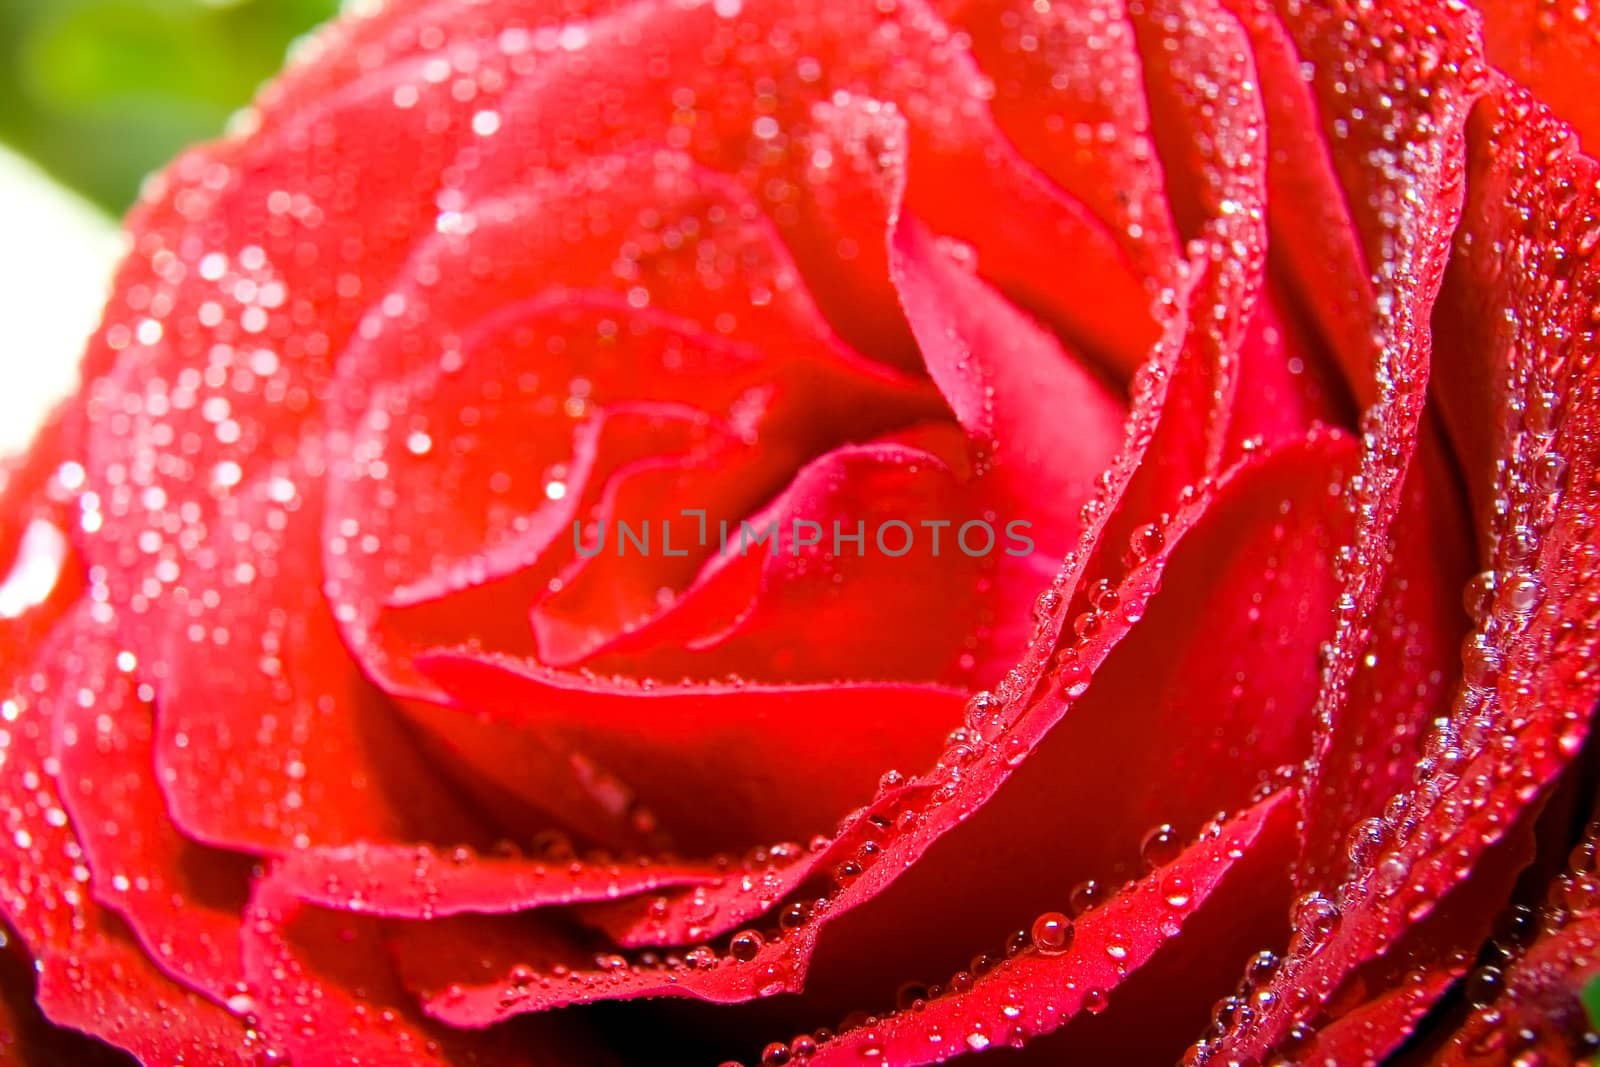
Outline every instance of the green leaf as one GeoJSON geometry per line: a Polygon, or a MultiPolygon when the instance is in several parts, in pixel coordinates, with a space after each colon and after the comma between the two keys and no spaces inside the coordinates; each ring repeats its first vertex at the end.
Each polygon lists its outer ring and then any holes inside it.
{"type": "Polygon", "coordinates": [[[278,69],[290,42],[336,11],[334,0],[0,0],[0,137],[33,158],[63,182],[118,213],[134,198],[140,180],[188,144],[218,136],[230,114],[247,103],[258,86],[278,69]]]}
{"type": "Polygon", "coordinates": [[[1581,992],[1581,999],[1589,1019],[1591,1030],[1600,1031],[1600,972],[1588,979],[1581,992]]]}

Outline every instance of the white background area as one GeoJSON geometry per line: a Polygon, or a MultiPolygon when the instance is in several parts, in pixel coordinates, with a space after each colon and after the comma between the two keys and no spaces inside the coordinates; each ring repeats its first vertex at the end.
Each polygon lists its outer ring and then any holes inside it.
{"type": "Polygon", "coordinates": [[[116,223],[48,178],[29,163],[0,146],[0,455],[13,454],[25,448],[36,426],[55,401],[75,387],[78,361],[85,340],[96,325],[121,244],[116,223]]]}

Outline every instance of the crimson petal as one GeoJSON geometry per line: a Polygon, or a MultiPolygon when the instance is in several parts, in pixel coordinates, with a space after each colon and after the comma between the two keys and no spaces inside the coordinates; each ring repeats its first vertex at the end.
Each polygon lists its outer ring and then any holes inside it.
{"type": "Polygon", "coordinates": [[[440,1027],[421,1017],[391,968],[378,920],[316,909],[292,900],[271,877],[259,883],[246,915],[242,944],[246,971],[254,991],[252,1009],[262,1028],[294,1064],[325,1067],[357,1061],[375,1067],[500,1067],[557,1067],[612,1063],[605,1047],[571,1018],[536,1020],[486,1036],[440,1027]]]}
{"type": "MultiPolygon", "coordinates": [[[[1504,217],[1540,219],[1556,200],[1547,183],[1573,181],[1574,189],[1592,190],[1596,164],[1574,153],[1567,129],[1544,115],[1529,123],[1527,98],[1505,91],[1487,101],[1495,119],[1477,128],[1472,150],[1500,157],[1505,170],[1475,168],[1494,183],[1471,198],[1452,274],[1493,282],[1477,298],[1519,311],[1504,319],[1504,335],[1479,335],[1459,355],[1467,367],[1498,366],[1497,395],[1504,397],[1496,448],[1506,459],[1493,491],[1501,502],[1488,540],[1496,594],[1473,604],[1476,628],[1463,649],[1463,682],[1450,713],[1430,739],[1418,786],[1395,797],[1385,815],[1393,843],[1358,865],[1345,918],[1329,942],[1284,976],[1283,983],[1308,991],[1296,1007],[1271,1010],[1219,1051],[1230,1055],[1265,1051],[1282,1038],[1293,1016],[1309,1017],[1355,967],[1379,957],[1421,917],[1486,880],[1483,871],[1462,884],[1476,866],[1496,870],[1509,865],[1490,861],[1485,851],[1528,821],[1582,745],[1599,683],[1592,675],[1594,633],[1582,623],[1593,600],[1594,429],[1592,404],[1595,364],[1591,337],[1577,331],[1599,283],[1592,265],[1569,255],[1594,208],[1582,201],[1549,225],[1513,226],[1512,239],[1497,245],[1475,235],[1496,232],[1504,217]],[[1571,299],[1551,303],[1539,296],[1550,283],[1569,288],[1571,299]],[[1560,457],[1550,482],[1550,456],[1560,457]],[[1540,167],[1517,163],[1533,155],[1540,167]]],[[[1478,902],[1479,922],[1495,902],[1478,902]]]]}
{"type": "MultiPolygon", "coordinates": [[[[159,680],[155,762],[176,823],[200,840],[262,852],[395,832],[412,820],[447,832],[452,802],[437,793],[387,714],[376,714],[363,682],[337,649],[337,634],[322,602],[316,559],[320,503],[302,495],[323,470],[321,406],[333,364],[369,300],[436,218],[436,186],[488,96],[466,102],[399,63],[330,96],[261,117],[262,134],[189,153],[146,186],[148,199],[132,218],[132,252],[119,273],[117,293],[87,356],[91,419],[86,466],[93,495],[84,554],[102,569],[126,647],[137,655],[143,680],[159,680]],[[395,122],[395,91],[404,85],[416,93],[404,122],[395,122]],[[202,457],[177,461],[174,440],[205,442],[202,457]],[[266,587],[294,592],[267,608],[260,601],[266,587]],[[199,375],[211,359],[226,359],[230,374],[199,375]],[[409,160],[404,169],[387,165],[397,151],[409,160]],[[241,656],[264,670],[237,670],[241,656]],[[289,770],[304,766],[309,789],[289,770]]],[[[484,69],[508,74],[505,56],[488,47],[478,50],[484,69]]]]}
{"type": "Polygon", "coordinates": [[[239,913],[248,894],[249,858],[206,848],[182,837],[167,815],[152,763],[152,709],[138,694],[129,656],[118,651],[114,630],[97,607],[84,602],[67,618],[39,657],[55,675],[53,687],[39,695],[40,712],[54,721],[54,755],[59,764],[58,787],[79,839],[97,901],[125,920],[154,964],[182,984],[203,993],[221,1005],[237,992],[242,975],[238,952],[239,913]]]}
{"type": "Polygon", "coordinates": [[[532,732],[557,751],[583,753],[639,794],[665,828],[709,851],[720,845],[738,847],[766,839],[806,838],[870,796],[880,770],[908,757],[929,760],[939,744],[938,728],[929,738],[927,724],[955,723],[961,694],[934,686],[899,683],[852,683],[811,686],[641,684],[590,680],[545,669],[534,664],[466,651],[438,650],[419,657],[418,666],[463,707],[532,732]],[[841,752],[835,739],[846,730],[853,739],[849,752],[841,752]],[[908,738],[920,746],[907,752],[908,738]]]}
{"type": "Polygon", "coordinates": [[[1160,165],[1150,134],[1150,117],[1136,41],[1123,0],[1092,0],[1082,3],[1041,5],[1023,0],[953,0],[942,5],[954,24],[971,35],[974,57],[996,84],[992,104],[997,121],[1023,155],[1102,218],[1147,274],[1160,277],[1178,259],[1178,242],[1169,216],[1160,165]]]}
{"type": "Polygon", "coordinates": [[[269,1047],[237,1017],[161,972],[118,918],[88,897],[84,883],[83,851],[54,783],[51,744],[54,729],[40,691],[50,692],[52,678],[28,672],[40,645],[12,630],[5,633],[9,695],[6,699],[6,757],[0,765],[0,793],[10,847],[0,851],[0,907],[33,956],[38,977],[37,1002],[45,1016],[58,1025],[78,1029],[128,1051],[143,1062],[208,1062],[249,1065],[269,1047]]]}
{"type": "Polygon", "coordinates": [[[308,849],[287,854],[269,872],[275,895],[291,896],[320,907],[390,918],[426,919],[466,912],[504,912],[626,897],[658,889],[712,881],[719,873],[713,866],[642,860],[630,862],[596,862],[575,857],[568,860],[483,855],[467,847],[441,851],[432,848],[359,844],[336,849],[308,849]]]}
{"type": "MultiPolygon", "coordinates": [[[[506,966],[526,965],[537,980],[539,963],[563,968],[560,980],[482,983],[468,997],[432,997],[429,1010],[437,1016],[482,1025],[493,1019],[570,1003],[660,994],[726,1001],[799,988],[813,952],[837,917],[875,898],[956,825],[993,796],[1080,692],[1051,691],[994,734],[987,720],[958,734],[932,774],[890,786],[865,813],[847,819],[836,839],[823,850],[751,884],[737,878],[731,891],[713,885],[667,904],[674,933],[681,923],[670,911],[704,908],[694,938],[727,930],[727,913],[752,915],[744,905],[755,897],[767,911],[820,862],[857,861],[859,873],[840,883],[825,903],[812,906],[807,922],[778,940],[769,940],[741,964],[727,955],[739,949],[730,945],[712,967],[670,967],[654,954],[652,963],[637,953],[601,970],[563,947],[554,952],[536,923],[474,928],[496,930],[494,956],[506,966]],[[518,960],[519,947],[531,954],[518,960]]],[[[1304,475],[1305,464],[1317,466],[1342,453],[1335,441],[1289,454],[1275,464],[1270,456],[1255,457],[1217,491],[1241,503],[1275,500],[1275,486],[1318,486],[1304,475]]],[[[1127,603],[1144,604],[1152,576],[1194,522],[1219,513],[1214,501],[1202,496],[1177,519],[1166,545],[1133,571],[1121,589],[1127,603]]],[[[1111,613],[1103,629],[1089,632],[1076,651],[1087,671],[1129,628],[1131,614],[1111,613]]],[[[488,690],[503,700],[507,682],[515,679],[504,667],[488,690]]],[[[650,934],[642,900],[634,935],[650,934]]],[[[1237,793],[1247,793],[1254,778],[1242,771],[1237,793]]],[[[693,737],[702,738],[706,731],[693,722],[693,737]]],[[[476,959],[470,947],[461,949],[464,959],[476,959]]],[[[463,659],[455,669],[473,664],[463,659]]]]}
{"type": "Polygon", "coordinates": [[[1161,966],[1161,954],[1179,938],[1205,939],[1208,906],[1216,897],[1218,908],[1247,910],[1264,877],[1290,854],[1293,804],[1282,790],[1191,844],[1181,855],[1072,921],[1070,941],[1062,951],[1027,950],[973,981],[971,989],[937,998],[918,1011],[893,1013],[846,1032],[821,1047],[811,1062],[823,1066],[875,1059],[908,1067],[946,1061],[953,1053],[1045,1041],[1056,1056],[1070,1046],[1071,1032],[1052,1042],[1048,1037],[1085,1013],[1098,1014],[1116,1002],[1118,988],[1145,968],[1161,966]]]}

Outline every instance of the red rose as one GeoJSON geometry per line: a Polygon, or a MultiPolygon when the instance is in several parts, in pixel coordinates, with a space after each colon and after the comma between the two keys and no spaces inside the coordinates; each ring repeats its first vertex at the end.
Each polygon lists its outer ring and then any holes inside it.
{"type": "Polygon", "coordinates": [[[150,184],[80,390],[9,473],[0,514],[6,691],[0,733],[10,1050],[32,1063],[90,1062],[116,1045],[146,1064],[928,1063],[1008,1045],[1039,1063],[1190,1063],[1569,1062],[1599,1044],[1578,995],[1600,961],[1590,725],[1600,633],[1598,168],[1577,138],[1600,133],[1588,12],[1446,2],[1271,5],[1250,0],[713,0],[403,0],[326,29],[226,141],[188,153],[150,184]]]}

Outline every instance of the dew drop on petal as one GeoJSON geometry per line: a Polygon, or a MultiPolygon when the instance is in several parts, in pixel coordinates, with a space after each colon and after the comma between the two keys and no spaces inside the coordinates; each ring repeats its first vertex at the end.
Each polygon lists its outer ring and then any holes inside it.
{"type": "Polygon", "coordinates": [[[765,942],[761,934],[753,930],[745,930],[735,934],[730,943],[730,955],[739,962],[749,962],[755,959],[763,947],[765,942]]]}
{"type": "Polygon", "coordinates": [[[1176,860],[1183,850],[1183,841],[1170,824],[1162,824],[1148,831],[1140,843],[1140,857],[1148,869],[1155,869],[1166,865],[1176,860]]]}
{"type": "Polygon", "coordinates": [[[1092,879],[1079,883],[1068,894],[1068,913],[1075,918],[1080,917],[1087,912],[1105,902],[1109,896],[1107,890],[1098,882],[1092,879]]]}
{"type": "Polygon", "coordinates": [[[1061,912],[1049,912],[1041,915],[1034,922],[1031,929],[1031,945],[1042,955],[1052,956],[1064,953],[1071,947],[1074,935],[1074,921],[1061,912]]]}

